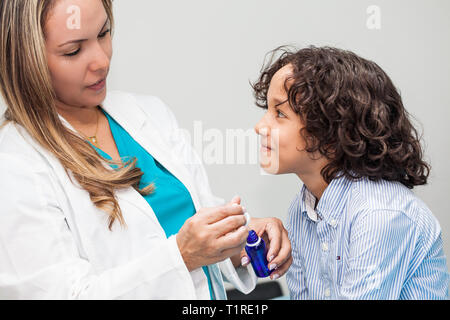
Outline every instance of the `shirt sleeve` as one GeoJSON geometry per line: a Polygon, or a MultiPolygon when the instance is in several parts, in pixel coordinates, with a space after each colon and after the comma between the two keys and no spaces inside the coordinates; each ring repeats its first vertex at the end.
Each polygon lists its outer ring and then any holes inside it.
{"type": "Polygon", "coordinates": [[[146,294],[134,298],[165,299],[196,299],[196,292],[189,273],[179,253],[175,238],[155,240],[155,246],[146,254],[114,267],[100,271],[93,267],[89,261],[80,255],[75,240],[58,203],[52,183],[51,173],[42,165],[35,164],[31,165],[21,157],[0,153],[0,201],[2,205],[0,212],[0,299],[116,299],[137,291],[146,294]]]}
{"type": "Polygon", "coordinates": [[[416,241],[416,226],[412,220],[400,211],[382,210],[369,210],[356,218],[351,229],[349,252],[346,262],[347,266],[342,285],[336,296],[340,299],[398,299],[405,280],[409,262],[413,254],[416,241]]]}
{"type": "Polygon", "coordinates": [[[407,278],[403,286],[400,299],[411,300],[449,300],[448,292],[450,280],[443,245],[441,228],[438,221],[430,214],[423,212],[419,217],[421,221],[420,226],[420,235],[416,247],[415,258],[411,261],[407,278]]]}

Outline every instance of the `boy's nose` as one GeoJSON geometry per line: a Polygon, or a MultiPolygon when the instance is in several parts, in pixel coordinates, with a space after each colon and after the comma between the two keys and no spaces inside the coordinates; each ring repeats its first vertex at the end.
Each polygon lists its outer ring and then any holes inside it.
{"type": "Polygon", "coordinates": [[[255,125],[254,129],[256,133],[256,134],[261,135],[267,135],[268,130],[267,126],[263,121],[264,118],[263,118],[255,125]]]}

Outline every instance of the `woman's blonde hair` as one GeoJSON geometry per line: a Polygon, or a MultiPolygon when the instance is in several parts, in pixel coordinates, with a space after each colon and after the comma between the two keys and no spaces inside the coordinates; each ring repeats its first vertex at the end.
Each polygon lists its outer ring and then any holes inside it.
{"type": "MultiPolygon", "coordinates": [[[[45,27],[46,20],[57,0],[1,0],[0,5],[0,90],[6,104],[5,121],[0,128],[10,121],[25,128],[35,141],[55,156],[60,161],[70,179],[69,170],[82,188],[88,192],[91,200],[96,207],[108,213],[108,226],[111,231],[113,223],[117,219],[124,228],[126,225],[114,191],[131,186],[143,195],[147,195],[153,192],[154,188],[153,183],[139,190],[139,185],[143,172],[137,167],[135,158],[124,163],[107,160],[101,157],[89,143],[66,127],[61,121],[56,110],[55,101],[56,96],[52,84],[46,56],[45,27]],[[116,165],[118,169],[112,170],[104,166],[105,160],[108,164],[116,165]]],[[[111,23],[111,33],[114,25],[112,6],[112,0],[101,0],[111,23]]]]}

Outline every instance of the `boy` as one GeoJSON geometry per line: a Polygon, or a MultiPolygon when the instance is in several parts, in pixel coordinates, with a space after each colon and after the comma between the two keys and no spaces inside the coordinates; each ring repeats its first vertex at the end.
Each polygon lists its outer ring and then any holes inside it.
{"type": "Polygon", "coordinates": [[[268,110],[255,127],[256,132],[262,136],[261,167],[271,174],[295,173],[305,185],[289,207],[288,230],[292,246],[293,263],[287,274],[287,282],[292,299],[447,299],[449,280],[439,224],[427,206],[410,191],[414,186],[426,184],[430,168],[422,158],[422,152],[417,133],[410,121],[399,94],[388,76],[379,66],[348,51],[326,47],[310,47],[294,52],[285,51],[274,63],[269,63],[253,87],[257,105],[268,110]]]}

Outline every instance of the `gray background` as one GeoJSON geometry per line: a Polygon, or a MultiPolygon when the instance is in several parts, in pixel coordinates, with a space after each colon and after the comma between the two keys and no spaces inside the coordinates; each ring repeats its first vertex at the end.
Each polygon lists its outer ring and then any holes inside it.
{"type": "MultiPolygon", "coordinates": [[[[224,133],[228,129],[252,129],[264,112],[255,107],[249,82],[256,79],[266,53],[279,45],[290,44],[299,47],[311,45],[329,45],[351,50],[364,57],[375,61],[388,73],[400,91],[407,110],[414,116],[417,127],[422,132],[426,158],[431,162],[432,170],[428,185],[413,189],[429,206],[441,224],[447,256],[450,251],[450,171],[447,166],[450,155],[450,136],[447,131],[450,118],[450,20],[450,0],[394,0],[376,1],[354,0],[192,0],[188,1],[174,0],[114,0],[116,27],[113,45],[114,52],[108,84],[109,88],[159,96],[173,109],[181,126],[193,134],[194,121],[200,121],[204,130],[217,129],[224,133]],[[381,10],[381,30],[371,30],[365,25],[370,15],[366,11],[370,5],[377,5],[381,10]]],[[[206,168],[214,194],[227,199],[238,193],[252,216],[275,216],[285,221],[289,204],[303,183],[294,175],[269,176],[261,174],[258,164],[207,164],[206,168]]],[[[279,281],[286,291],[285,277],[279,281]]],[[[259,152],[254,147],[250,152],[259,152]]]]}

